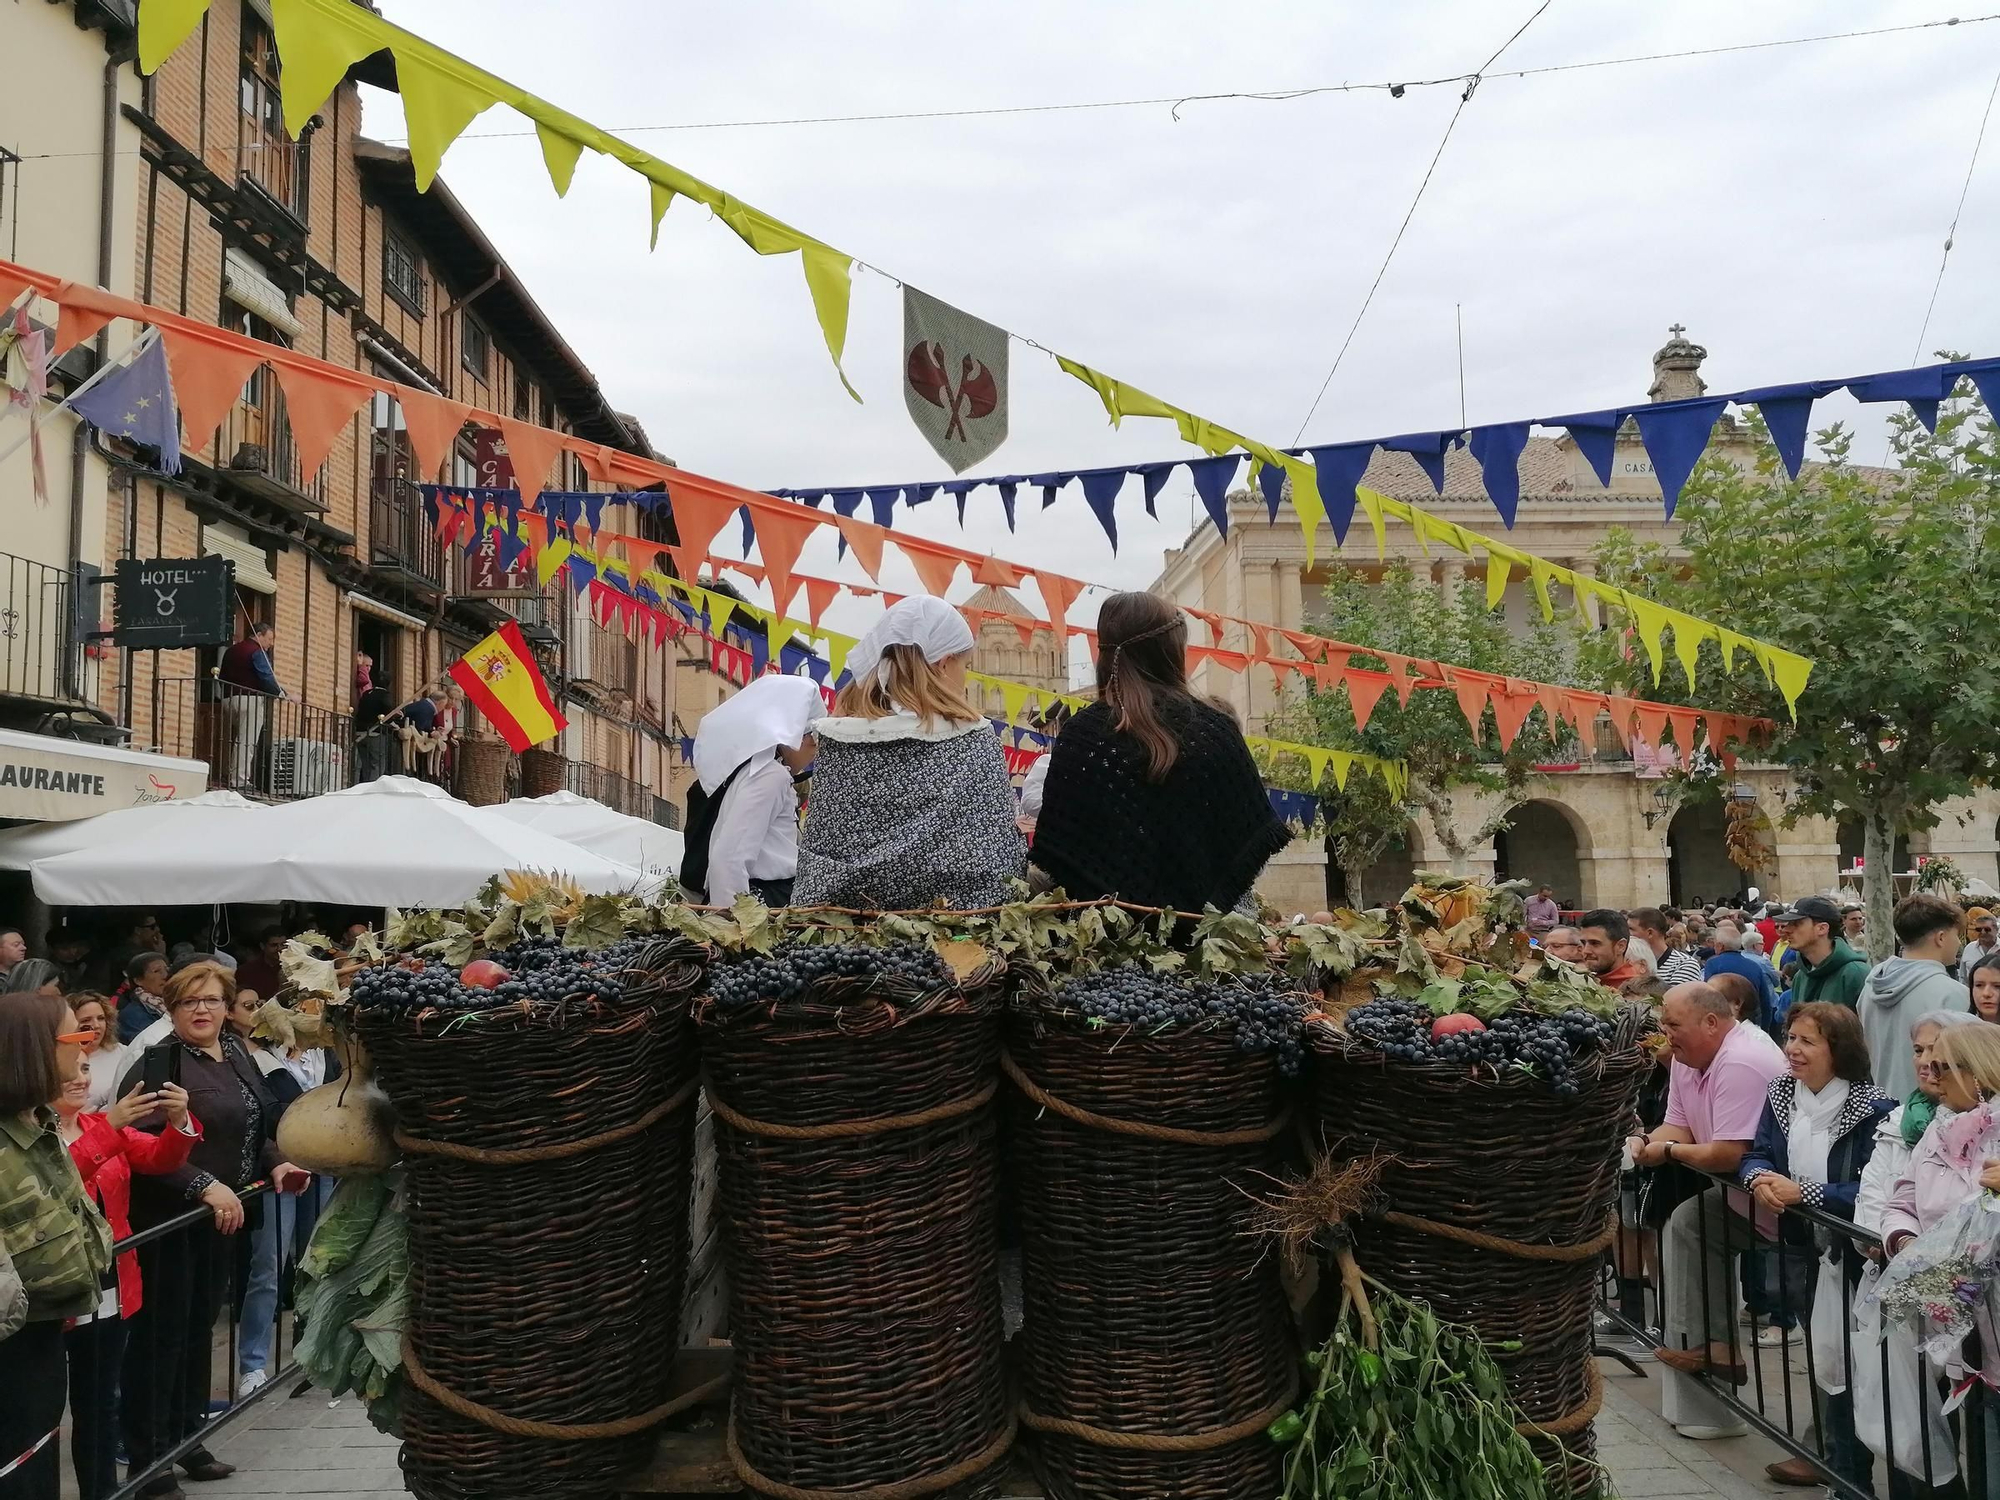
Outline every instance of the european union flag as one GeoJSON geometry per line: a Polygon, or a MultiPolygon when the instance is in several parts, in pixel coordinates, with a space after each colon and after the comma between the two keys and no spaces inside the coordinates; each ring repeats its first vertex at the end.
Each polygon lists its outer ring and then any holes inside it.
{"type": "Polygon", "coordinates": [[[106,434],[158,450],[160,470],[170,475],[180,473],[181,459],[177,411],[163,342],[156,333],[130,362],[114,371],[66,405],[106,434]]]}

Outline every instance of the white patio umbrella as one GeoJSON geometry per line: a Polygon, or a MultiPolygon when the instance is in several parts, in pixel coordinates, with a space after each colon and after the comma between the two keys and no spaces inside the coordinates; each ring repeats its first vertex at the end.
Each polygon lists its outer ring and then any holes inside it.
{"type": "Polygon", "coordinates": [[[269,807],[227,790],[213,790],[188,799],[176,799],[113,810],[92,817],[60,822],[28,824],[0,832],[0,870],[29,870],[39,859],[102,846],[120,846],[155,829],[169,830],[176,836],[186,836],[209,824],[228,829],[232,836],[243,836],[252,825],[243,821],[269,813],[269,807]]]}
{"type": "Polygon", "coordinates": [[[295,900],[370,906],[458,906],[471,899],[489,878],[508,869],[565,875],[591,893],[638,891],[646,884],[642,872],[452,797],[440,788],[411,778],[391,776],[329,794],[270,808],[239,837],[206,832],[181,838],[165,826],[114,847],[83,850],[35,862],[32,875],[38,896],[53,904],[211,903],[295,900]]]}
{"type": "Polygon", "coordinates": [[[557,837],[615,861],[638,868],[661,879],[677,879],[684,851],[684,837],[680,832],[618,811],[594,800],[563,790],[533,798],[518,798],[489,810],[514,821],[557,837]]]}

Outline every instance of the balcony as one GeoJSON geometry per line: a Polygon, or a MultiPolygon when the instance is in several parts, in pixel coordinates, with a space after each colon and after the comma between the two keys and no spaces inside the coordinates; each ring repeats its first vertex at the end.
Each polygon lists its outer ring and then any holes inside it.
{"type": "Polygon", "coordinates": [[[419,487],[405,478],[379,475],[371,482],[369,536],[370,566],[439,593],[448,592],[452,574],[451,559],[428,520],[419,487]]]}
{"type": "Polygon", "coordinates": [[[650,789],[622,775],[594,765],[572,761],[565,768],[565,788],[575,794],[592,799],[630,816],[650,821],[654,819],[655,797],[650,789]]]}
{"type": "Polygon", "coordinates": [[[252,376],[241,401],[227,414],[215,452],[222,461],[221,473],[260,498],[295,511],[321,512],[325,511],[325,465],[316,475],[302,475],[281,389],[267,368],[252,376]]]}
{"type": "Polygon", "coordinates": [[[210,789],[226,789],[263,800],[292,800],[339,790],[355,781],[355,745],[348,713],[241,689],[211,677],[161,680],[153,704],[152,740],[159,752],[208,762],[210,789]]]}
{"type": "MultiPolygon", "coordinates": [[[[0,553],[0,694],[51,701],[88,701],[94,697],[96,663],[87,657],[82,664],[82,676],[73,698],[65,680],[64,661],[76,627],[75,579],[71,573],[30,559],[0,553]]],[[[87,617],[94,618],[98,601],[90,597],[80,601],[87,617]]]]}

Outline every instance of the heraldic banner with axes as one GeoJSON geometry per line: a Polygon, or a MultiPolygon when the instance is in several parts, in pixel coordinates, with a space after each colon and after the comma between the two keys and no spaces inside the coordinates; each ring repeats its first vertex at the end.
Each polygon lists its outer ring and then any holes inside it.
{"type": "Polygon", "coordinates": [[[1005,331],[905,285],[904,290],[905,404],[917,428],[954,473],[960,473],[992,454],[1006,440],[1008,423],[1008,336],[1005,331]]]}

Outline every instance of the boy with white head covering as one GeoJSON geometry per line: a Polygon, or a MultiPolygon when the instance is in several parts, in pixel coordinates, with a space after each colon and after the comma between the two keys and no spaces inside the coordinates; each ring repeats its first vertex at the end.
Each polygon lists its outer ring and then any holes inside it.
{"type": "Polygon", "coordinates": [[[687,860],[683,866],[683,881],[713,905],[726,906],[747,891],[772,906],[789,904],[798,864],[798,818],[793,779],[811,764],[817,750],[812,728],[825,713],[819,687],[809,678],[771,674],[756,679],[706,715],[698,726],[692,760],[706,803],[714,808],[711,822],[701,810],[691,809],[687,860]],[[709,822],[706,840],[699,838],[699,823],[709,822]]]}
{"type": "Polygon", "coordinates": [[[1025,846],[1015,822],[1014,796],[1000,745],[964,688],[974,636],[956,609],[934,596],[913,596],[890,608],[847,656],[852,679],[842,691],[836,715],[819,723],[820,759],[801,843],[795,900],[801,905],[825,904],[872,910],[916,909],[942,903],[964,909],[998,904],[1025,867],[1025,846]]]}

